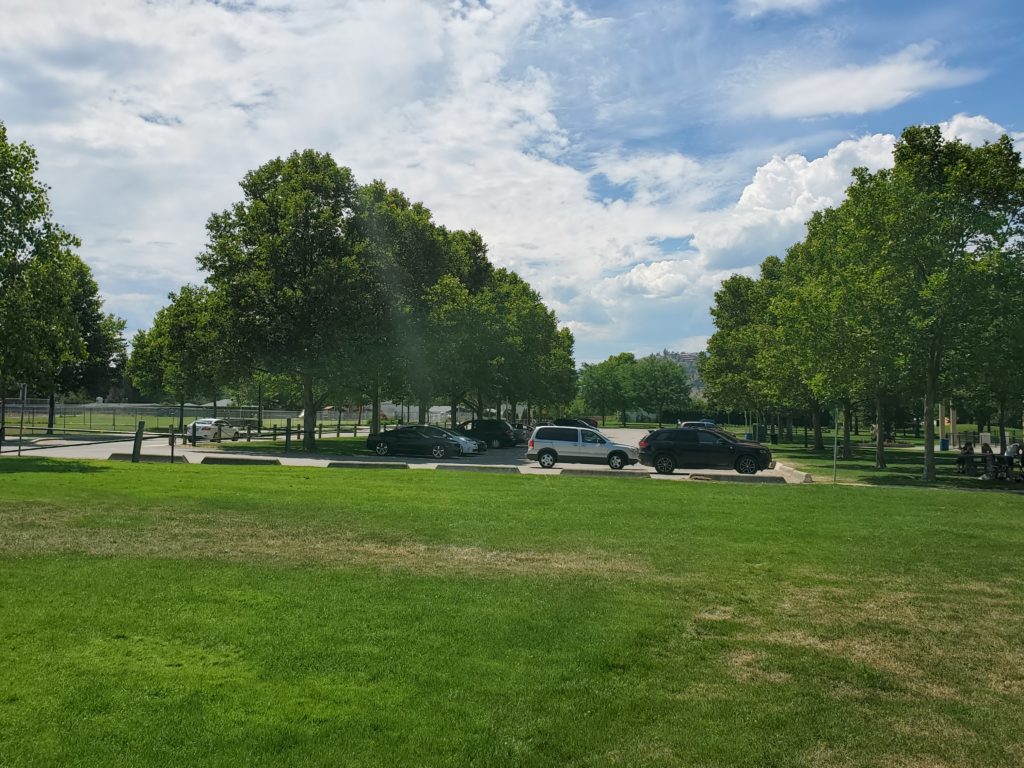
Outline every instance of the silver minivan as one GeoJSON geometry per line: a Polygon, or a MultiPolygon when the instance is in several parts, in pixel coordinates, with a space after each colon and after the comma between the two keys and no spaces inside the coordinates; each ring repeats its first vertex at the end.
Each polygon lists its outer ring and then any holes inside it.
{"type": "Polygon", "coordinates": [[[596,430],[576,427],[556,426],[542,426],[535,429],[528,442],[527,458],[538,461],[543,468],[552,468],[558,461],[588,463],[606,463],[613,469],[618,470],[638,462],[638,448],[614,442],[596,430]]]}

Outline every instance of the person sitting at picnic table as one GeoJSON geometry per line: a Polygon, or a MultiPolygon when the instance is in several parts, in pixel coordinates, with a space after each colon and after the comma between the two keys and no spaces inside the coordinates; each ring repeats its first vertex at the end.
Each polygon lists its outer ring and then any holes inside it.
{"type": "Polygon", "coordinates": [[[980,479],[989,479],[995,477],[995,458],[990,444],[986,442],[982,444],[981,450],[984,472],[980,479]]]}
{"type": "Polygon", "coordinates": [[[974,461],[973,463],[974,448],[972,442],[966,442],[961,448],[957,460],[957,473],[962,474],[966,473],[966,465],[969,464],[973,469],[974,461]]]}
{"type": "MultiPolygon", "coordinates": [[[[1022,457],[1023,450],[1021,444],[1016,442],[1009,445],[1006,450],[1004,455],[1006,459],[1006,477],[1008,480],[1013,479],[1013,471],[1015,460],[1022,457]]],[[[1024,473],[1024,458],[1022,458],[1022,473],[1024,473]]],[[[1022,480],[1022,474],[1015,479],[1019,482],[1022,480]]]]}

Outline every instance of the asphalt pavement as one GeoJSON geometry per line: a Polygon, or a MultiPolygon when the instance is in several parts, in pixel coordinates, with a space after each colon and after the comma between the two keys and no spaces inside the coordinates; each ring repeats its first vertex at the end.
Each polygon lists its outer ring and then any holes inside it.
{"type": "MultiPolygon", "coordinates": [[[[650,468],[638,464],[615,471],[604,465],[561,462],[551,469],[543,469],[534,461],[527,460],[525,446],[489,450],[481,455],[446,459],[440,462],[430,458],[410,456],[396,457],[319,455],[315,458],[254,450],[235,452],[221,449],[217,444],[201,442],[194,448],[179,442],[173,450],[176,457],[184,456],[189,463],[197,464],[208,458],[222,461],[228,458],[241,464],[249,460],[273,458],[288,466],[373,468],[377,465],[407,465],[409,469],[428,470],[496,472],[538,475],[595,476],[666,480],[707,480],[772,483],[799,482],[782,468],[764,471],[752,476],[739,475],[736,471],[707,469],[678,470],[671,475],[659,475],[650,468]]],[[[29,456],[72,459],[107,460],[113,455],[131,455],[133,444],[131,440],[100,442],[54,437],[34,437],[24,443],[22,455],[29,456]]],[[[148,439],[143,443],[142,454],[144,459],[169,461],[172,450],[166,437],[148,439]]],[[[624,428],[608,428],[599,430],[613,441],[635,446],[648,430],[624,428]]],[[[3,444],[0,458],[16,457],[17,441],[8,439],[3,444]]]]}

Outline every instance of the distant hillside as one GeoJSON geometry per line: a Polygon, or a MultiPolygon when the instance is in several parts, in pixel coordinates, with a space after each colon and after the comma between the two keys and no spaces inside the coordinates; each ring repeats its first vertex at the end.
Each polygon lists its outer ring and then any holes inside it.
{"type": "Polygon", "coordinates": [[[656,356],[671,360],[682,366],[687,373],[691,386],[691,396],[698,397],[703,396],[703,383],[697,370],[697,353],[689,352],[676,352],[665,349],[656,356]]]}

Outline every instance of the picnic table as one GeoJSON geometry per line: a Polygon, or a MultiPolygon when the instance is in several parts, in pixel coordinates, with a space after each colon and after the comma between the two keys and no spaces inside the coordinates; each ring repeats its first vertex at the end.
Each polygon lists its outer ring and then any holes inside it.
{"type": "Polygon", "coordinates": [[[962,458],[965,472],[975,475],[979,474],[978,470],[990,479],[1011,479],[1016,458],[994,453],[989,454],[974,453],[957,456],[958,464],[962,458]]]}

